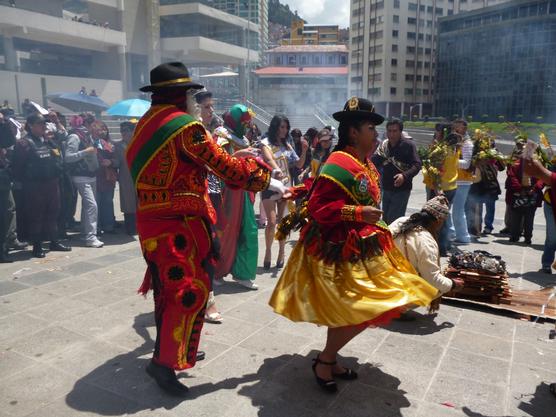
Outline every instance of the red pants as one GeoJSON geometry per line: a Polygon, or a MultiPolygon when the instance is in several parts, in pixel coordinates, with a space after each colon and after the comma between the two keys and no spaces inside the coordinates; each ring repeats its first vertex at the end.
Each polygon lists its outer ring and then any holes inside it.
{"type": "Polygon", "coordinates": [[[153,361],[161,365],[177,370],[183,370],[194,366],[204,318],[204,313],[210,289],[210,282],[206,270],[206,262],[210,262],[211,238],[205,220],[199,217],[146,219],[138,218],[137,227],[144,257],[148,266],[143,285],[139,292],[146,293],[151,287],[154,293],[155,307],[155,318],[157,330],[153,361]]]}

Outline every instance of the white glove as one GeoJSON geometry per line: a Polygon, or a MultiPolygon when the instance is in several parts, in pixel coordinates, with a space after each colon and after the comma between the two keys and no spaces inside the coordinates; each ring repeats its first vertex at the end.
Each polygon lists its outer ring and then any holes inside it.
{"type": "Polygon", "coordinates": [[[281,181],[274,178],[271,178],[268,188],[268,190],[279,193],[278,200],[282,195],[287,192],[287,188],[281,181]]]}

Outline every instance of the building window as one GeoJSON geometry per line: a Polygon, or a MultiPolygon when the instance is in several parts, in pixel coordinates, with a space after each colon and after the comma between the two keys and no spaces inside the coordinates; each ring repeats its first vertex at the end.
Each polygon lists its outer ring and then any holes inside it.
{"type": "Polygon", "coordinates": [[[416,24],[417,20],[417,19],[412,17],[408,17],[407,20],[407,24],[414,25],[416,24]]]}
{"type": "Polygon", "coordinates": [[[348,56],[342,55],[340,57],[340,64],[343,65],[347,65],[347,57],[348,56]]]}
{"type": "Polygon", "coordinates": [[[391,66],[393,67],[397,67],[398,63],[398,60],[396,59],[391,59],[391,66]]]}
{"type": "Polygon", "coordinates": [[[396,9],[399,9],[400,7],[400,0],[394,0],[394,6],[392,6],[396,9]]]}
{"type": "Polygon", "coordinates": [[[317,65],[321,65],[321,56],[317,55],[316,55],[314,56],[313,57],[313,64],[317,65]]]}
{"type": "Polygon", "coordinates": [[[407,53],[414,54],[416,49],[416,48],[412,46],[408,46],[406,50],[407,53]]]}
{"type": "Polygon", "coordinates": [[[301,65],[307,65],[307,56],[301,56],[301,65]]]}
{"type": "Polygon", "coordinates": [[[274,59],[274,64],[277,65],[282,65],[282,57],[280,56],[275,56],[274,59]]]}
{"type": "Polygon", "coordinates": [[[397,73],[391,73],[391,81],[397,81],[397,73]]]}
{"type": "Polygon", "coordinates": [[[416,3],[414,3],[410,2],[409,4],[408,2],[408,10],[411,11],[417,11],[418,7],[416,3]]]}
{"type": "Polygon", "coordinates": [[[374,96],[380,96],[381,92],[381,88],[379,87],[374,87],[376,88],[372,88],[368,89],[368,91],[369,95],[374,96]]]}
{"type": "Polygon", "coordinates": [[[428,94],[429,96],[429,90],[427,89],[423,89],[423,95],[427,96],[428,94]]]}
{"type": "Polygon", "coordinates": [[[413,60],[406,60],[406,67],[409,68],[413,68],[415,65],[415,61],[413,60]]]}
{"type": "Polygon", "coordinates": [[[289,55],[288,58],[288,65],[295,65],[296,63],[296,57],[293,55],[289,55]]]}
{"type": "Polygon", "coordinates": [[[414,81],[414,75],[412,74],[406,74],[405,79],[407,81],[412,81],[410,82],[414,81]]]}
{"type": "Polygon", "coordinates": [[[420,75],[416,75],[416,81],[419,82],[422,80],[422,76],[420,75]]]}
{"type": "Polygon", "coordinates": [[[334,55],[329,55],[327,58],[327,64],[331,65],[335,63],[334,55]]]}
{"type": "Polygon", "coordinates": [[[407,32],[407,38],[410,39],[416,39],[416,33],[414,32],[407,32]]]}
{"type": "Polygon", "coordinates": [[[394,38],[398,38],[399,34],[399,31],[397,30],[393,30],[392,33],[392,37],[394,38]]]}
{"type": "Polygon", "coordinates": [[[399,23],[399,15],[393,15],[393,23],[399,23]]]}
{"type": "Polygon", "coordinates": [[[391,87],[390,90],[390,94],[392,95],[396,95],[397,93],[397,89],[395,87],[391,87]]]}
{"type": "Polygon", "coordinates": [[[405,88],[404,91],[405,95],[413,95],[413,89],[411,88],[405,88]]]}
{"type": "Polygon", "coordinates": [[[398,46],[397,44],[393,44],[392,47],[392,52],[398,52],[398,46]]]}

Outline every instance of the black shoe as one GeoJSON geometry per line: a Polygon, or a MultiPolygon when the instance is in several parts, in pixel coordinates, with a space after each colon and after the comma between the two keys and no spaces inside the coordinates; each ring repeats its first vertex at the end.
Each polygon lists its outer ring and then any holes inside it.
{"type": "Polygon", "coordinates": [[[11,263],[15,261],[9,256],[9,254],[2,252],[0,252],[0,263],[11,263]]]}
{"type": "Polygon", "coordinates": [[[524,239],[524,244],[529,245],[533,244],[532,243],[532,240],[530,239],[524,239]]]}
{"type": "Polygon", "coordinates": [[[28,245],[28,243],[26,242],[22,242],[17,239],[15,239],[15,240],[7,245],[8,247],[8,249],[17,250],[21,250],[25,249],[28,245]]]}
{"type": "Polygon", "coordinates": [[[55,251],[68,252],[72,250],[72,248],[68,246],[62,244],[56,241],[52,242],[51,242],[49,247],[50,251],[55,251]]]}
{"type": "Polygon", "coordinates": [[[336,362],[331,362],[333,363],[321,361],[318,355],[313,361],[312,369],[318,384],[323,390],[329,393],[336,393],[338,390],[336,382],[332,379],[333,380],[325,380],[319,377],[316,372],[316,367],[319,363],[325,365],[332,366],[336,364],[336,362]]]}
{"type": "Polygon", "coordinates": [[[263,265],[263,269],[267,271],[269,271],[271,266],[271,262],[269,261],[264,261],[263,265]]]}
{"type": "Polygon", "coordinates": [[[333,373],[333,376],[344,380],[354,380],[358,378],[358,374],[354,370],[349,368],[345,368],[345,372],[339,374],[333,373]]]}
{"type": "Polygon", "coordinates": [[[34,244],[33,247],[32,253],[33,257],[39,258],[43,258],[45,257],[45,253],[43,249],[41,244],[34,244]]]}
{"type": "Polygon", "coordinates": [[[504,228],[499,231],[499,234],[505,235],[509,235],[510,234],[510,230],[508,228],[504,228]]]}
{"type": "Polygon", "coordinates": [[[196,357],[196,361],[200,361],[204,360],[206,355],[204,351],[197,351],[196,357]]]}
{"type": "Polygon", "coordinates": [[[542,268],[538,270],[538,272],[546,274],[552,274],[552,269],[549,267],[545,268],[542,268]]]}
{"type": "Polygon", "coordinates": [[[284,260],[278,260],[276,264],[276,268],[279,269],[283,268],[284,264],[284,260]]]}
{"type": "Polygon", "coordinates": [[[170,395],[178,397],[182,397],[186,396],[188,389],[187,387],[179,382],[174,371],[171,369],[155,363],[151,361],[146,367],[146,371],[156,382],[160,388],[170,395]]]}
{"type": "Polygon", "coordinates": [[[508,242],[515,243],[519,242],[519,238],[512,237],[508,240],[510,241],[508,242]]]}

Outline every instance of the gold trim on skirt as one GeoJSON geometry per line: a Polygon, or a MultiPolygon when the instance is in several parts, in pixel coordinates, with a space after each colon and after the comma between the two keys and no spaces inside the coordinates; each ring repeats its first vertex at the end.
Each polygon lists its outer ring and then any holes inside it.
{"type": "Polygon", "coordinates": [[[361,324],[374,319],[394,309],[410,305],[425,306],[438,296],[438,290],[417,275],[413,267],[395,247],[379,255],[355,262],[346,262],[326,263],[322,260],[307,254],[303,242],[298,242],[291,255],[269,302],[275,312],[297,322],[308,322],[333,328],[361,324]]]}

